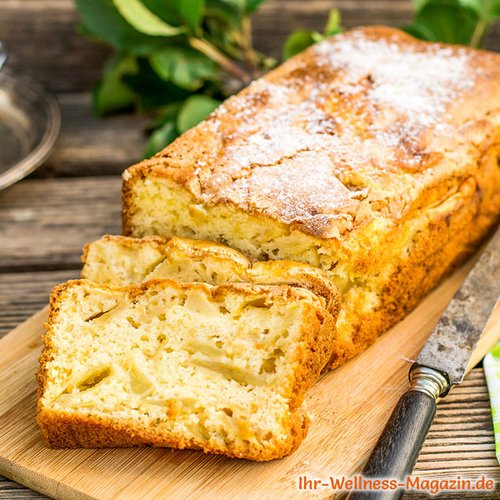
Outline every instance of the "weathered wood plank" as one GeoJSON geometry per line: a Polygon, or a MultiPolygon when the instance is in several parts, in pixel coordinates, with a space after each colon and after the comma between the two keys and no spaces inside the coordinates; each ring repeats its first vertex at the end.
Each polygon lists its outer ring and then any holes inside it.
{"type": "MultiPolygon", "coordinates": [[[[76,33],[78,17],[72,0],[0,0],[0,36],[11,48],[11,58],[9,63],[13,69],[29,73],[39,79],[52,90],[63,92],[89,90],[99,77],[103,64],[109,53],[107,47],[86,40],[76,33]]],[[[254,18],[254,42],[256,47],[272,57],[280,58],[284,38],[294,29],[313,29],[322,31],[329,9],[336,7],[341,10],[344,26],[349,27],[365,24],[386,24],[394,26],[404,26],[412,17],[412,0],[338,0],[334,3],[330,0],[268,0],[254,18]]],[[[500,26],[497,25],[487,40],[486,47],[494,49],[500,48],[500,26]]]]}
{"type": "Polygon", "coordinates": [[[56,285],[65,281],[79,277],[79,269],[70,270],[43,272],[32,272],[4,273],[0,274],[0,338],[13,329],[47,304],[51,289],[56,285]]]}
{"type": "Polygon", "coordinates": [[[15,270],[46,269],[73,269],[79,267],[82,244],[97,238],[104,233],[115,233],[120,231],[120,193],[121,179],[117,177],[90,178],[79,179],[58,179],[26,180],[0,193],[0,272],[11,272],[15,270]]]}
{"type": "Polygon", "coordinates": [[[120,114],[105,118],[97,118],[92,115],[91,104],[91,98],[89,93],[71,93],[58,95],[63,118],[61,132],[53,152],[47,162],[31,176],[32,178],[66,176],[95,176],[115,174],[120,174],[124,169],[142,158],[146,141],[145,129],[151,121],[146,117],[135,116],[130,114],[120,114]]]}
{"type": "MultiPolygon", "coordinates": [[[[452,479],[459,476],[475,481],[483,475],[493,479],[498,486],[500,479],[500,469],[495,454],[495,447],[489,400],[483,370],[477,367],[468,376],[462,385],[454,388],[448,396],[439,403],[436,418],[431,428],[415,468],[414,476],[436,480],[443,479],[452,479]]],[[[441,498],[461,500],[465,498],[485,499],[490,498],[498,498],[498,490],[490,493],[482,492],[452,492],[438,496],[441,498]]],[[[413,500],[429,498],[422,494],[413,493],[403,496],[413,500]]]]}
{"type": "Polygon", "coordinates": [[[37,492],[36,492],[3,477],[0,477],[0,499],[13,500],[36,499],[42,499],[49,498],[37,492]]]}
{"type": "Polygon", "coordinates": [[[15,70],[21,71],[37,78],[51,90],[58,91],[72,91],[92,88],[110,51],[103,45],[94,43],[82,37],[76,32],[77,14],[72,0],[0,0],[0,36],[10,49],[9,66],[15,70]]]}

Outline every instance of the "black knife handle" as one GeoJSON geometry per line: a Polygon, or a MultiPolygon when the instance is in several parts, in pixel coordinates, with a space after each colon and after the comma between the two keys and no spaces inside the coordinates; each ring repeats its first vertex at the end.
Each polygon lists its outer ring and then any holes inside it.
{"type": "MultiPolygon", "coordinates": [[[[385,478],[396,479],[404,482],[405,477],[411,474],[436,412],[436,403],[439,395],[445,393],[449,386],[447,379],[440,373],[433,370],[415,365],[410,375],[412,382],[412,388],[401,397],[382,433],[362,472],[364,478],[385,478]]],[[[353,492],[348,496],[349,500],[389,500],[401,498],[404,488],[396,490],[353,492]]]]}
{"type": "MultiPolygon", "coordinates": [[[[425,439],[436,412],[436,400],[427,394],[419,391],[410,390],[401,397],[363,470],[362,475],[367,478],[393,478],[402,480],[412,472],[425,439]]],[[[399,490],[354,492],[349,496],[349,500],[382,500],[397,499],[401,497],[404,489],[399,490]]]]}

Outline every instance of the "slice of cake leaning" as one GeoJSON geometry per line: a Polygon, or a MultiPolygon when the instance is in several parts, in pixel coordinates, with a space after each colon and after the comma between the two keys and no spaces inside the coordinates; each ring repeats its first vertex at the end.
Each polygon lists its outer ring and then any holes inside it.
{"type": "Polygon", "coordinates": [[[221,241],[257,259],[289,259],[321,267],[335,282],[343,298],[336,331],[342,346],[332,360],[335,367],[359,352],[402,317],[455,266],[474,251],[498,219],[500,208],[500,55],[463,47],[423,42],[395,29],[375,27],[353,30],[321,42],[280,66],[222,104],[209,118],[176,140],[159,154],[125,171],[123,191],[124,234],[137,237],[153,234],[169,237],[174,235],[221,241]]]}
{"type": "Polygon", "coordinates": [[[336,318],[340,306],[339,295],[333,282],[327,273],[318,268],[304,263],[281,260],[261,262],[251,262],[245,255],[227,246],[213,242],[175,237],[168,240],[160,237],[134,238],[111,235],[106,235],[100,239],[85,245],[82,261],[83,265],[81,277],[104,285],[121,286],[138,283],[153,279],[173,279],[183,282],[200,282],[215,285],[227,283],[249,283],[265,285],[290,285],[307,289],[324,299],[326,309],[336,318]]]}
{"type": "Polygon", "coordinates": [[[282,457],[292,452],[305,436],[308,422],[302,406],[305,391],[316,379],[331,355],[331,333],[333,319],[318,296],[302,288],[284,286],[182,284],[172,280],[155,280],[126,287],[109,287],[80,279],[57,287],[53,291],[39,374],[38,422],[48,445],[55,448],[149,446],[197,449],[230,456],[264,461],[282,457]]]}

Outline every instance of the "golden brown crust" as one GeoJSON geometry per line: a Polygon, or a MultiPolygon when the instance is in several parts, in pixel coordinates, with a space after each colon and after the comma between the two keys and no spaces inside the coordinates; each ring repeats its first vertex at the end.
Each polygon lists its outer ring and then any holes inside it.
{"type": "MultiPolygon", "coordinates": [[[[88,268],[89,252],[92,246],[105,242],[111,242],[126,248],[138,250],[147,246],[154,248],[167,260],[173,252],[178,252],[187,259],[206,261],[209,257],[216,272],[216,266],[225,267],[234,267],[244,282],[267,285],[278,285],[282,284],[303,287],[324,298],[326,308],[336,319],[340,306],[339,293],[329,276],[322,270],[307,264],[285,260],[259,262],[248,258],[240,252],[226,245],[210,241],[197,240],[189,238],[174,237],[167,239],[157,236],[151,236],[143,238],[135,238],[116,235],[105,235],[99,240],[85,245],[82,260],[83,266],[81,274],[82,278],[96,281],[88,268]]],[[[129,283],[118,283],[124,285],[129,283]]]]}
{"type": "Polygon", "coordinates": [[[388,217],[397,221],[415,209],[433,204],[467,176],[471,140],[478,132],[493,128],[489,114],[500,111],[500,55],[456,46],[422,42],[392,28],[373,27],[353,30],[317,44],[252,84],[238,95],[229,99],[205,121],[182,136],[156,156],[128,169],[124,176],[124,234],[133,234],[134,201],[130,191],[134,182],[147,177],[165,178],[182,186],[193,197],[193,202],[207,205],[228,204],[260,217],[269,218],[320,239],[350,238],[375,217],[388,217]]]}
{"type": "MultiPolygon", "coordinates": [[[[108,234],[101,237],[100,241],[109,241],[118,243],[119,245],[133,249],[137,249],[145,245],[148,245],[155,248],[163,255],[168,255],[172,248],[177,248],[181,249],[188,255],[194,257],[203,257],[206,255],[217,256],[223,259],[228,259],[236,262],[243,266],[249,266],[251,263],[248,258],[236,250],[232,248],[217,242],[191,239],[178,237],[166,238],[156,235],[152,235],[142,238],[136,238],[119,235],[112,235],[108,234]]],[[[88,259],[88,255],[92,244],[97,242],[92,242],[84,244],[83,253],[80,261],[85,265],[88,259]]],[[[81,273],[85,273],[84,269],[81,273]]]]}
{"type": "Polygon", "coordinates": [[[45,443],[52,448],[106,448],[143,446],[201,450],[207,453],[221,454],[235,458],[240,458],[258,461],[268,461],[281,458],[294,452],[306,436],[309,423],[309,419],[301,413],[294,413],[289,438],[280,448],[268,447],[265,451],[254,446],[250,445],[244,448],[217,448],[179,437],[169,438],[151,429],[135,429],[133,423],[124,425],[109,419],[93,416],[64,413],[42,408],[38,412],[37,421],[41,429],[45,443]]]}
{"type": "Polygon", "coordinates": [[[182,283],[172,280],[154,280],[125,287],[112,287],[96,284],[86,280],[72,280],[54,288],[51,295],[49,313],[38,375],[38,395],[37,419],[47,445],[56,448],[71,448],[80,447],[89,448],[135,446],[149,446],[199,449],[208,452],[223,454],[228,456],[263,461],[280,458],[294,452],[307,433],[308,419],[301,407],[306,390],[314,383],[331,356],[332,343],[331,332],[334,327],[334,319],[324,307],[324,301],[307,290],[285,286],[267,286],[243,284],[228,284],[213,286],[201,283],[182,283]],[[287,417],[286,427],[291,430],[287,439],[278,446],[271,446],[263,449],[249,443],[248,447],[215,448],[203,443],[185,439],[181,436],[167,436],[155,429],[135,425],[133,421],[120,423],[107,418],[93,415],[75,414],[46,408],[41,402],[48,383],[47,365],[54,357],[57,349],[53,342],[54,326],[66,297],[73,287],[84,287],[89,294],[94,290],[104,290],[132,300],[151,289],[173,288],[179,291],[196,289],[206,294],[210,300],[220,300],[229,293],[240,293],[248,297],[264,298],[269,301],[286,303],[299,300],[306,305],[308,319],[304,321],[299,348],[295,359],[298,364],[293,391],[289,401],[290,412],[287,417]]]}

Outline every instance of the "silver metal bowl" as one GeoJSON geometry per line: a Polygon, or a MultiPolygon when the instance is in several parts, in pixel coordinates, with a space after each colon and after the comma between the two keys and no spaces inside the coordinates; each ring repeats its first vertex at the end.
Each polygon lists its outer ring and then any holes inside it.
{"type": "Polygon", "coordinates": [[[59,133],[61,124],[61,116],[58,104],[54,97],[46,93],[40,85],[28,77],[11,73],[5,69],[0,72],[0,189],[3,189],[26,176],[40,166],[48,156],[53,147],[59,133]]]}

